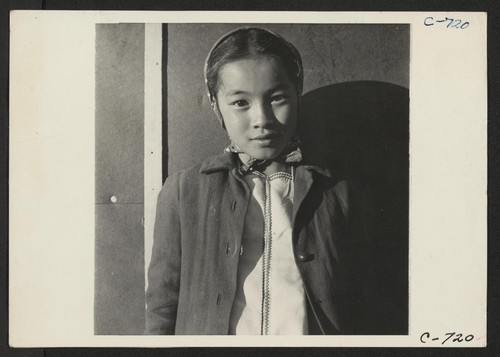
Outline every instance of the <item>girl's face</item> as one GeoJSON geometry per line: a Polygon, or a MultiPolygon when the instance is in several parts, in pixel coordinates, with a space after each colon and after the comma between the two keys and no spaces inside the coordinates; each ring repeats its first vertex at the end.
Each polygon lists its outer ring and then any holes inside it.
{"type": "Polygon", "coordinates": [[[224,65],[219,74],[219,88],[217,94],[217,102],[227,131],[234,144],[238,146],[243,152],[257,159],[273,159],[280,155],[295,132],[297,122],[298,102],[298,96],[295,87],[284,70],[277,64],[269,58],[262,57],[237,60],[224,65]]]}

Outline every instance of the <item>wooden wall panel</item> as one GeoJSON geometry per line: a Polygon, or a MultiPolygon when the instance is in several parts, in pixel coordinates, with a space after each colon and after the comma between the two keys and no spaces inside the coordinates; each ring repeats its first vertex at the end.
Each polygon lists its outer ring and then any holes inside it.
{"type": "Polygon", "coordinates": [[[142,334],[144,327],[144,232],[142,222],[143,204],[103,204],[96,206],[96,229],[97,233],[95,263],[97,267],[95,277],[95,314],[94,318],[95,334],[112,334],[116,335],[131,334],[142,334]]]}
{"type": "Polygon", "coordinates": [[[95,234],[95,287],[94,320],[95,334],[142,334],[144,326],[144,185],[144,79],[145,24],[98,24],[96,28],[96,131],[95,212],[96,219],[95,234]]]}
{"type": "Polygon", "coordinates": [[[144,62],[144,24],[101,24],[96,26],[96,184],[96,203],[110,203],[111,196],[115,196],[118,203],[143,203],[144,197],[144,62]]]}

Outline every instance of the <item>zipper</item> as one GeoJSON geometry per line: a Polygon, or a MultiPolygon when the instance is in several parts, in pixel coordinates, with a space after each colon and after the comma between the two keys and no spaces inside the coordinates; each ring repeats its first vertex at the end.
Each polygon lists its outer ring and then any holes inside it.
{"type": "Polygon", "coordinates": [[[272,243],[272,223],[271,200],[271,189],[269,177],[264,176],[265,189],[264,204],[264,237],[262,251],[263,249],[262,262],[262,291],[261,314],[261,335],[269,335],[269,328],[270,296],[270,289],[269,280],[271,265],[272,243]]]}

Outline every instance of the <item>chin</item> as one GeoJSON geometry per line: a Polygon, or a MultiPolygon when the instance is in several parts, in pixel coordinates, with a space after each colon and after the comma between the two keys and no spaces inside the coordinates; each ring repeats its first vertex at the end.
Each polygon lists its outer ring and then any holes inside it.
{"type": "Polygon", "coordinates": [[[261,148],[263,149],[255,150],[249,150],[248,154],[253,157],[259,160],[272,160],[276,158],[280,155],[283,150],[281,147],[281,149],[275,148],[261,148]]]}

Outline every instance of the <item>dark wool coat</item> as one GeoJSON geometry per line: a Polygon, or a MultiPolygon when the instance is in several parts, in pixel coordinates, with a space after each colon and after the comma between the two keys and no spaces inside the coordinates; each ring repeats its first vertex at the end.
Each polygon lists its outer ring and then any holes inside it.
{"type": "MultiPolygon", "coordinates": [[[[236,291],[239,254],[246,212],[251,194],[243,179],[236,173],[237,159],[235,154],[228,153],[220,156],[209,158],[200,165],[177,173],[167,179],[158,199],[152,258],[148,273],[148,288],[146,294],[146,334],[227,334],[232,306],[236,291]]],[[[336,177],[325,167],[312,161],[305,160],[296,166],[292,220],[292,234],[294,254],[303,282],[308,304],[309,334],[376,334],[377,302],[371,258],[372,249],[364,218],[368,209],[363,199],[363,192],[356,185],[336,177]]]]}

